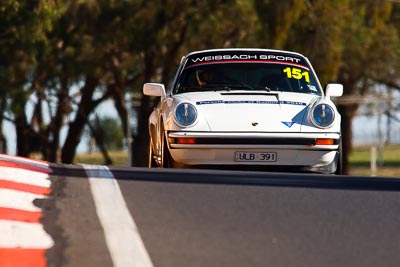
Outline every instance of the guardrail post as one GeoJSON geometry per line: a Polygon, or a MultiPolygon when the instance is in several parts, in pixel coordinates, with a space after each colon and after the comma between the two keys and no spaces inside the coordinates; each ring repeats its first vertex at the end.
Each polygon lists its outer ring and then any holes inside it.
{"type": "Polygon", "coordinates": [[[371,149],[371,159],[370,163],[371,171],[371,176],[376,176],[377,164],[377,159],[376,155],[377,150],[376,146],[372,146],[371,149]]]}

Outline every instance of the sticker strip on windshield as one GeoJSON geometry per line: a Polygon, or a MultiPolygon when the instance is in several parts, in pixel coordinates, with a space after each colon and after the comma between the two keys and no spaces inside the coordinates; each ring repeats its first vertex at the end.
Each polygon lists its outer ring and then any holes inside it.
{"type": "Polygon", "coordinates": [[[232,101],[214,100],[210,100],[208,101],[198,101],[197,100],[196,105],[201,105],[220,104],[263,104],[280,105],[278,104],[287,105],[291,105],[306,106],[306,103],[302,102],[292,101],[262,101],[250,100],[232,101]]]}
{"type": "Polygon", "coordinates": [[[187,69],[198,66],[203,65],[223,64],[230,63],[249,63],[268,64],[268,63],[284,65],[288,65],[296,67],[299,67],[304,69],[309,70],[309,68],[303,65],[289,62],[285,62],[272,60],[238,60],[240,61],[232,60],[221,60],[219,61],[211,61],[195,63],[188,66],[185,68],[187,69]]]}

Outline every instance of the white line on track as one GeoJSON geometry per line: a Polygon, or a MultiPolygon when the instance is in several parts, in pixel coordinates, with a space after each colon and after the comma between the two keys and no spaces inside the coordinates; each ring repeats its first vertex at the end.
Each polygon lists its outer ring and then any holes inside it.
{"type": "Polygon", "coordinates": [[[117,182],[110,171],[106,166],[84,165],[89,181],[96,208],[97,214],[104,231],[106,241],[113,263],[115,267],[137,266],[146,267],[152,267],[153,265],[141,238],[137,227],[133,219],[130,214],[117,182]]]}

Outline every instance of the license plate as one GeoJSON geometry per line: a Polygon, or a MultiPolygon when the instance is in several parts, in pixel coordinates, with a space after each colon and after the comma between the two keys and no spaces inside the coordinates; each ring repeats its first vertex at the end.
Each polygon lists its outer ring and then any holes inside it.
{"type": "Polygon", "coordinates": [[[235,161],[240,162],[276,162],[277,160],[277,153],[275,152],[235,152],[235,161]]]}

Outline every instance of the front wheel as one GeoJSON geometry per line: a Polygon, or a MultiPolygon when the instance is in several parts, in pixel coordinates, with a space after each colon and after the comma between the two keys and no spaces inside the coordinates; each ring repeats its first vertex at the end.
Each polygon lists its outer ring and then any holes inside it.
{"type": "Polygon", "coordinates": [[[342,151],[342,140],[340,139],[339,147],[338,152],[338,156],[337,165],[335,173],[336,175],[340,175],[343,174],[343,159],[342,154],[343,156],[342,151]]]}
{"type": "Polygon", "coordinates": [[[148,167],[151,168],[157,167],[157,165],[154,158],[153,145],[151,138],[150,137],[149,146],[149,152],[148,150],[149,155],[148,160],[148,167]]]}
{"type": "Polygon", "coordinates": [[[162,154],[161,157],[161,168],[174,168],[174,161],[172,158],[168,149],[168,146],[165,135],[164,136],[162,140],[161,147],[162,154]]]}

